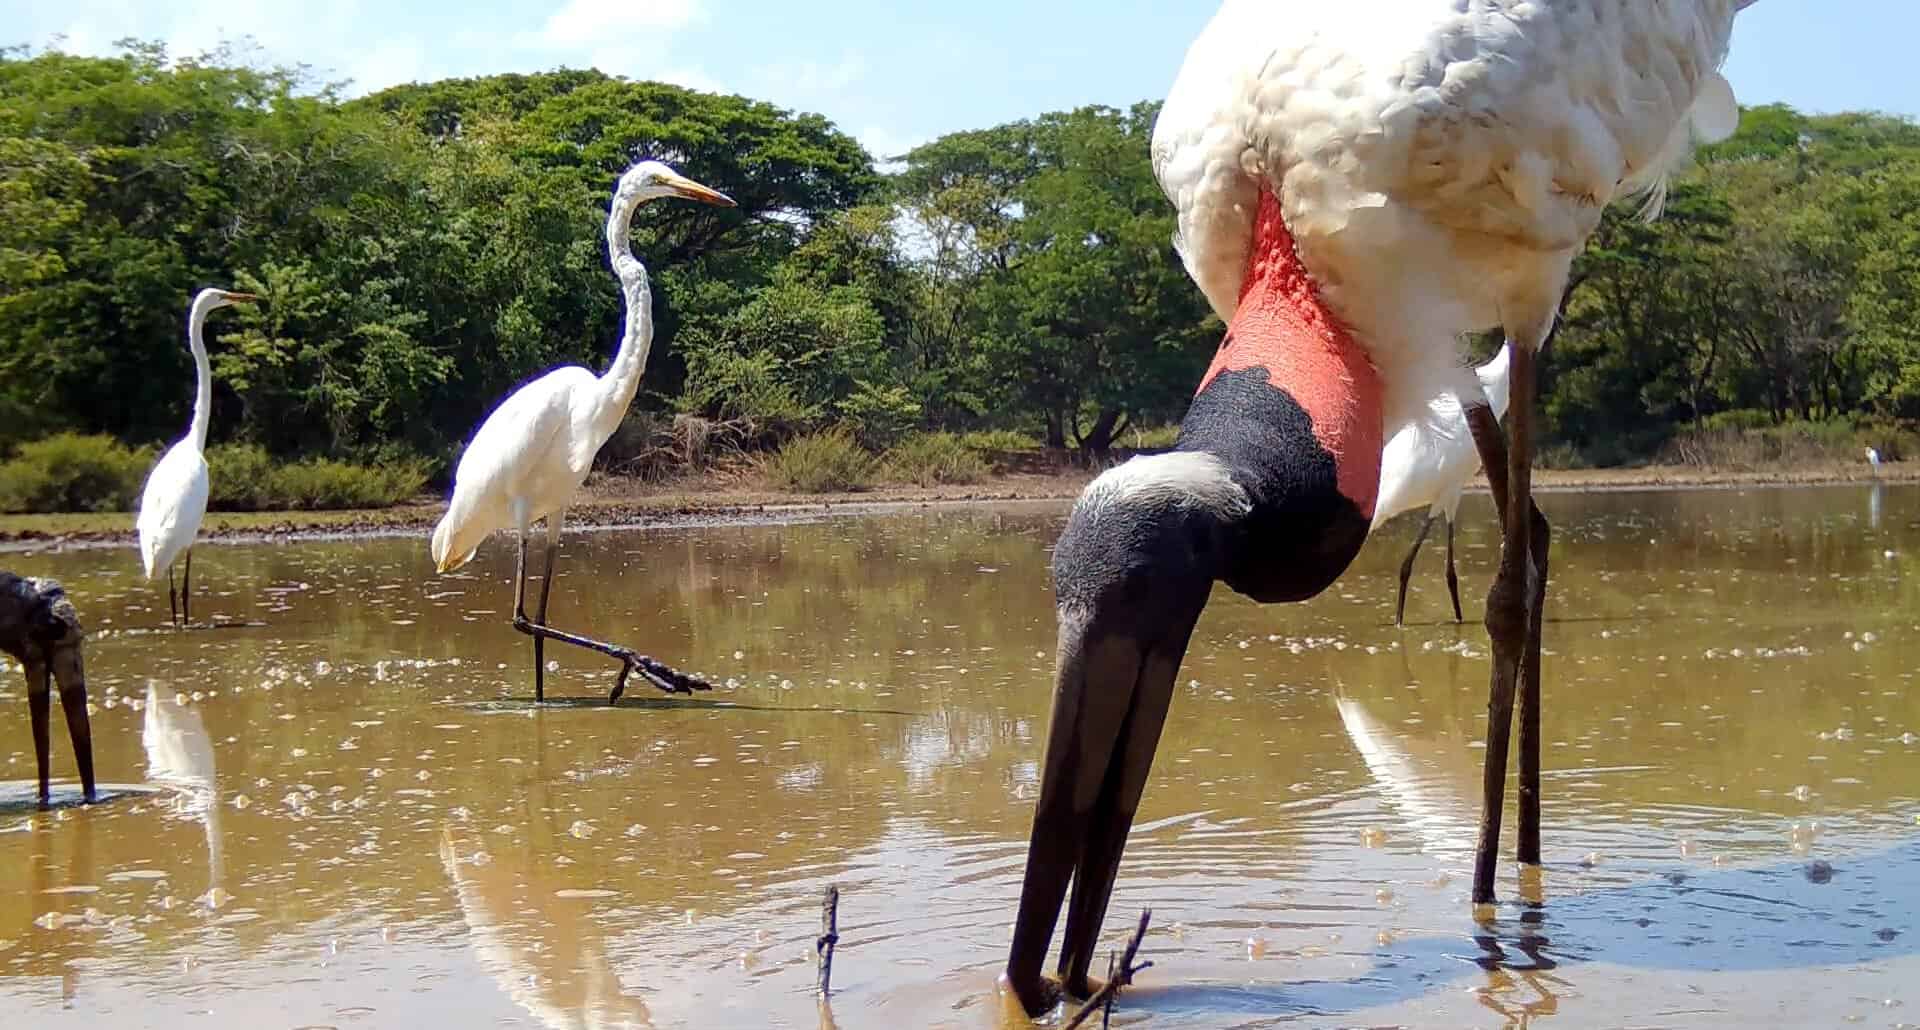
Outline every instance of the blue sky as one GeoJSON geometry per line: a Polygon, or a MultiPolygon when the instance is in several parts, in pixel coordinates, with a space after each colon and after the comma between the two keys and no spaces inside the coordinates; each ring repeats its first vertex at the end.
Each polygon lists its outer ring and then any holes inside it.
{"type": "MultiPolygon", "coordinates": [[[[1189,41],[1216,6],[1215,0],[979,0],[970,3],[861,0],[520,0],[0,0],[0,41],[44,45],[60,34],[68,51],[103,52],[124,35],[166,41],[176,53],[193,53],[226,39],[253,38],[265,62],[305,62],[333,78],[352,78],[357,92],[417,79],[590,65],[612,73],[742,93],[825,114],[883,156],[941,134],[1087,103],[1123,104],[1164,94],[1189,41]]],[[[1740,16],[1728,73],[1743,104],[1783,101],[1813,112],[1867,107],[1920,116],[1920,76],[1910,52],[1920,33],[1920,0],[1761,0],[1740,16]]]]}

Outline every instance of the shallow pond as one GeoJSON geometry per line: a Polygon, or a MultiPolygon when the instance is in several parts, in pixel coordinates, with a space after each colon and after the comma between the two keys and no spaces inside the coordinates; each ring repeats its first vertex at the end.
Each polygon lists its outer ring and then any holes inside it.
{"type": "MultiPolygon", "coordinates": [[[[569,535],[552,603],[554,624],[619,640],[722,682],[712,694],[672,700],[637,682],[609,709],[614,663],[554,644],[546,709],[531,707],[530,646],[509,628],[511,548],[498,538],[461,574],[436,577],[420,537],[200,547],[195,615],[245,625],[174,634],[130,547],[0,556],[0,567],[64,579],[95,636],[88,654],[101,780],[161,787],[88,809],[0,806],[0,1003],[9,1025],[877,1027],[1010,1025],[994,987],[1016,901],[1050,694],[1053,624],[1047,562],[1064,504],[569,535]],[[843,889],[831,1010],[815,1006],[811,950],[826,884],[843,889]]],[[[1118,947],[1140,907],[1154,909],[1149,970],[1114,1015],[1122,1026],[1419,1025],[1920,1025],[1920,487],[1548,494],[1557,531],[1546,637],[1544,909],[1521,907],[1510,861],[1495,924],[1474,924],[1467,899],[1488,664],[1478,617],[1498,544],[1484,496],[1466,502],[1459,549],[1468,624],[1450,621],[1438,547],[1422,552],[1404,630],[1391,625],[1395,572],[1415,524],[1404,520],[1375,540],[1338,586],[1310,604],[1262,608],[1220,591],[1200,624],[1111,908],[1107,934],[1118,947]]],[[[33,763],[19,672],[0,673],[0,780],[27,780],[33,763]]],[[[72,771],[63,730],[55,728],[57,772],[72,771]]]]}

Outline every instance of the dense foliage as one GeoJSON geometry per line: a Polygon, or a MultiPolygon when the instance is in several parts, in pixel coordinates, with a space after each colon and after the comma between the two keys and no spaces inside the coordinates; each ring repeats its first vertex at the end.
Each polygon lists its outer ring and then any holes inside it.
{"type": "MultiPolygon", "coordinates": [[[[1171,252],[1172,212],[1147,169],[1147,141],[1158,106],[1092,107],[944,137],[910,152],[891,175],[828,121],[754,101],[575,71],[434,82],[347,100],[291,71],[248,68],[219,53],[184,60],[143,44],[110,58],[0,50],[0,451],[61,433],[107,434],[125,445],[96,464],[147,454],[185,429],[193,384],[181,321],[192,289],[226,283],[263,294],[266,304],[219,314],[208,329],[216,374],[214,438],[284,462],[326,458],[444,473],[462,440],[513,386],[560,362],[602,367],[618,332],[620,303],[600,233],[611,182],[636,156],[658,156],[741,201],[731,211],[664,201],[642,210],[633,244],[654,275],[658,335],[632,428],[608,448],[610,462],[684,451],[686,427],[771,455],[796,438],[787,462],[861,480],[873,470],[832,452],[842,444],[916,455],[909,479],[970,478],[980,470],[936,431],[1002,430],[1095,453],[1178,418],[1221,330],[1171,252]]],[[[1897,453],[1900,419],[1920,418],[1920,126],[1864,113],[1815,117],[1769,106],[1748,110],[1734,139],[1709,149],[1677,180],[1657,223],[1614,209],[1579,264],[1547,362],[1547,439],[1556,457],[1606,463],[1681,453],[1721,434],[1813,423],[1851,441],[1874,432],[1897,453]]]]}

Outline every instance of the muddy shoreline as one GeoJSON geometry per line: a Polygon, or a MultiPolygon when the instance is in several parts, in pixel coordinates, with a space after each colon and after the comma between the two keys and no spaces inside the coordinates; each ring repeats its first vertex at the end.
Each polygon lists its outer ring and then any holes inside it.
{"type": "MultiPolygon", "coordinates": [[[[642,484],[627,480],[599,480],[591,484],[567,517],[568,528],[630,528],[797,521],[822,517],[888,513],[924,508],[1023,502],[1065,502],[1076,496],[1093,475],[1073,469],[1055,474],[1004,474],[976,484],[932,487],[884,486],[857,492],[797,495],[721,479],[683,479],[664,484],[642,484]]],[[[1866,485],[1877,479],[1863,466],[1835,465],[1792,469],[1724,470],[1652,466],[1637,468],[1535,471],[1535,488],[1541,492],[1866,485]]],[[[426,534],[441,516],[444,502],[424,499],[390,508],[354,511],[210,512],[199,539],[232,542],[426,534]]],[[[132,513],[0,515],[0,551],[34,550],[49,546],[114,546],[135,542],[132,513]]],[[[1920,482],[1920,462],[1882,466],[1877,481],[1896,484],[1920,482]]],[[[1485,492],[1485,480],[1477,478],[1469,491],[1485,492]]]]}

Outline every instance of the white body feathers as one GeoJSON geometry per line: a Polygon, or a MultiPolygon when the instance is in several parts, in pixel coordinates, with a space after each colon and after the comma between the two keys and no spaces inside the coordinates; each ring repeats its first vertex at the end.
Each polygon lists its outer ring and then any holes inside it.
{"type": "Polygon", "coordinates": [[[1274,191],[1300,254],[1326,301],[1364,347],[1383,378],[1383,434],[1445,435],[1433,421],[1436,397],[1471,395],[1477,386],[1459,356],[1460,334],[1504,324],[1510,339],[1542,339],[1557,309],[1568,267],[1609,201],[1638,190],[1658,197],[1664,177],[1696,138],[1721,138],[1738,122],[1731,92],[1716,70],[1726,52],[1737,0],[1348,0],[1227,0],[1191,48],[1157,122],[1151,151],[1155,174],[1179,213],[1178,247],[1188,270],[1223,320],[1231,317],[1245,272],[1259,190],[1274,191]]]}
{"type": "Polygon", "coordinates": [[[175,443],[151,471],[143,492],[136,525],[144,571],[149,580],[171,568],[183,552],[193,544],[207,509],[210,493],[210,477],[201,442],[190,436],[175,443]]]}
{"type": "Polygon", "coordinates": [[[1496,420],[1505,415],[1509,394],[1510,347],[1503,346],[1489,362],[1475,370],[1479,388],[1467,397],[1447,392],[1432,399],[1427,414],[1416,424],[1408,424],[1390,438],[1383,448],[1379,491],[1371,529],[1375,530],[1398,514],[1424,506],[1453,523],[1464,487],[1482,466],[1466,417],[1466,409],[1477,404],[1489,407],[1496,420]]]}
{"type": "Polygon", "coordinates": [[[432,535],[432,555],[440,572],[456,569],[470,560],[481,542],[496,530],[512,527],[524,533],[533,522],[561,514],[587,478],[596,454],[619,424],[638,384],[637,374],[631,383],[604,380],[581,366],[568,366],[551,371],[516,391],[487,418],[462,456],[455,473],[455,488],[449,508],[432,535]]]}

